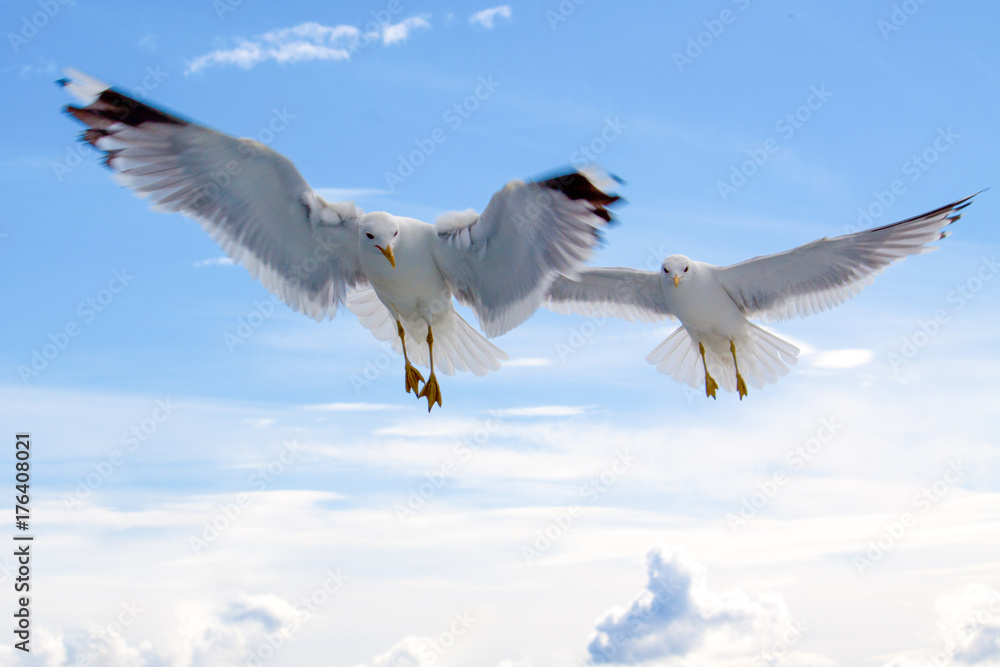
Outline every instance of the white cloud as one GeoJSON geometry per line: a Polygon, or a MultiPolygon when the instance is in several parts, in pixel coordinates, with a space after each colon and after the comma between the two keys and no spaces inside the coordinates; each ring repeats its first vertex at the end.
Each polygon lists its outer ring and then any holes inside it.
{"type": "Polygon", "coordinates": [[[510,417],[554,417],[573,416],[583,414],[587,411],[587,407],[583,406],[568,406],[553,405],[549,406],[542,406],[515,408],[506,409],[498,411],[501,416],[510,417]]]}
{"type": "Polygon", "coordinates": [[[438,656],[437,651],[432,651],[432,638],[420,636],[407,636],[388,651],[373,658],[370,662],[357,665],[354,667],[429,667],[437,662],[438,656]]]}
{"type": "Polygon", "coordinates": [[[956,664],[995,667],[1000,664],[1000,590],[976,583],[967,586],[960,592],[938,596],[935,606],[938,616],[938,631],[934,648],[905,651],[893,656],[883,667],[922,667],[929,664],[938,665],[956,664]]]}
{"type": "Polygon", "coordinates": [[[863,349],[839,349],[812,353],[808,355],[808,360],[811,365],[818,368],[835,369],[844,369],[857,367],[869,363],[874,357],[874,351],[863,349]]]}
{"type": "Polygon", "coordinates": [[[509,5],[503,5],[492,8],[486,9],[476,12],[470,16],[469,22],[473,24],[478,24],[487,29],[492,29],[495,25],[494,20],[499,16],[511,21],[512,13],[509,5]]]}
{"type": "MultiPolygon", "coordinates": [[[[711,665],[739,658],[772,664],[769,660],[782,655],[793,659],[779,664],[795,664],[802,655],[795,656],[794,647],[809,629],[793,619],[782,595],[766,591],[753,597],[738,589],[719,594],[707,590],[705,569],[685,561],[675,553],[653,550],[647,557],[649,579],[646,589],[625,609],[617,608],[607,613],[597,626],[597,633],[588,646],[591,662],[598,664],[637,664],[653,660],[674,659],[670,664],[711,665]]],[[[809,656],[809,663],[815,666],[833,663],[820,656],[809,656]]]]}
{"type": "Polygon", "coordinates": [[[319,404],[303,406],[305,409],[310,410],[334,412],[365,412],[389,410],[397,409],[399,406],[388,404],[382,404],[358,402],[337,402],[339,403],[319,404]]]}
{"type": "Polygon", "coordinates": [[[186,73],[190,74],[215,65],[233,65],[248,69],[264,61],[273,60],[280,63],[291,63],[314,60],[346,60],[359,51],[380,38],[385,45],[406,41],[410,31],[416,28],[430,28],[429,22],[424,17],[410,17],[397,24],[382,24],[373,32],[363,32],[356,27],[348,25],[327,26],[312,21],[291,27],[272,30],[250,39],[238,39],[235,48],[219,49],[197,57],[187,63],[186,73]]]}
{"type": "Polygon", "coordinates": [[[195,262],[193,266],[197,268],[201,268],[213,266],[234,266],[235,262],[229,257],[224,256],[202,260],[195,262]]]}
{"type": "Polygon", "coordinates": [[[39,652],[48,659],[47,664],[62,665],[67,654],[74,656],[73,664],[99,664],[111,667],[151,667],[155,665],[187,665],[191,667],[245,664],[249,655],[270,654],[288,641],[303,620],[304,614],[288,602],[272,594],[249,594],[238,590],[221,603],[186,600],[174,605],[175,624],[160,635],[155,642],[141,640],[136,647],[129,644],[123,630],[141,621],[144,614],[149,613],[143,605],[133,602],[124,604],[117,620],[103,627],[92,623],[82,632],[77,628],[71,628],[60,637],[44,631],[40,636],[39,652]]]}
{"type": "Polygon", "coordinates": [[[418,28],[431,28],[430,24],[425,17],[410,17],[397,24],[385,25],[382,32],[383,44],[389,45],[404,41],[406,40],[411,30],[418,28]]]}
{"type": "Polygon", "coordinates": [[[536,357],[524,357],[507,361],[502,365],[506,368],[519,367],[535,367],[551,365],[553,363],[551,359],[536,357]]]}

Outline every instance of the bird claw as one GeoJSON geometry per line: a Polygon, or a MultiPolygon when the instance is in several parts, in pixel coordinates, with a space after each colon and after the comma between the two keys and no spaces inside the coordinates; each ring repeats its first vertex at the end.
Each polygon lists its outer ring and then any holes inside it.
{"type": "Polygon", "coordinates": [[[442,407],[442,401],[441,394],[438,382],[433,371],[428,378],[423,388],[418,395],[418,398],[426,397],[428,401],[428,412],[430,412],[435,402],[442,407]]]}
{"type": "Polygon", "coordinates": [[[711,398],[716,399],[716,393],[718,389],[718,383],[711,376],[706,373],[706,396],[711,398]]]}
{"type": "Polygon", "coordinates": [[[420,398],[420,388],[419,383],[424,382],[424,379],[421,373],[411,364],[407,361],[405,369],[405,388],[407,393],[411,391],[420,398]]]}
{"type": "Polygon", "coordinates": [[[740,400],[747,395],[747,387],[743,377],[737,371],[737,390],[739,394],[740,400]]]}

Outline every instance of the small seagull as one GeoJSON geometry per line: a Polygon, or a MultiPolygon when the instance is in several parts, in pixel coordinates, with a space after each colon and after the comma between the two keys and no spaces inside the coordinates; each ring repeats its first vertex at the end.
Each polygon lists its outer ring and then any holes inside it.
{"type": "Polygon", "coordinates": [[[935,249],[927,245],[948,236],[942,229],[959,219],[974,195],[908,220],[844,236],[820,239],[786,252],[758,257],[725,268],[696,261],[680,254],[666,257],[659,272],[619,268],[593,268],[581,270],[578,278],[560,277],[550,286],[546,307],[558,312],[657,322],[670,317],[680,320],[681,325],[645,358],[660,371],[697,389],[704,385],[706,395],[715,399],[718,387],[747,396],[747,379],[756,390],[788,373],[788,365],[796,363],[799,349],[748,320],[754,316],[774,322],[827,310],[858,294],[882,270],[897,259],[935,249]]]}
{"type": "Polygon", "coordinates": [[[349,306],[378,339],[389,340],[404,357],[405,390],[427,400],[429,410],[443,403],[435,369],[449,375],[458,370],[483,375],[498,368],[507,355],[472,328],[454,309],[453,298],[473,309],[486,336],[499,336],[525,321],[542,302],[551,283],[558,276],[573,276],[601,239],[602,229],[613,220],[607,208],[620,199],[604,191],[615,181],[596,172],[573,171],[535,182],[512,181],[495,194],[480,215],[471,209],[440,215],[435,225],[383,212],[366,213],[349,201],[327,202],[309,186],[288,159],[256,141],[229,136],[138,101],[77,70],[69,69],[59,82],[82,104],[64,109],[87,127],[81,138],[104,153],[104,161],[120,183],[151,199],[156,210],[181,212],[197,220],[233,260],[244,265],[255,279],[293,308],[319,321],[334,316],[340,303],[349,306]],[[411,361],[430,368],[426,381],[411,361]]]}

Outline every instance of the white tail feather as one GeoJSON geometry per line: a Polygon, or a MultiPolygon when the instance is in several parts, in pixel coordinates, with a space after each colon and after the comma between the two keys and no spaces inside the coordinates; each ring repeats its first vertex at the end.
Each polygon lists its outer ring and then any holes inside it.
{"type": "MultiPolygon", "coordinates": [[[[509,359],[508,355],[476,331],[456,311],[452,311],[433,326],[435,371],[447,375],[452,375],[457,371],[467,371],[479,376],[500,369],[500,362],[509,359]]],[[[362,325],[369,329],[376,338],[390,343],[396,352],[402,354],[402,344],[398,336],[396,323],[388,309],[381,302],[372,288],[350,291],[347,296],[347,306],[358,318],[362,325]]],[[[427,324],[421,320],[404,320],[402,324],[405,332],[407,356],[414,365],[429,367],[429,350],[426,342],[427,324]]]]}
{"type": "MultiPolygon", "coordinates": [[[[751,387],[760,389],[788,373],[790,365],[796,364],[799,351],[798,347],[749,322],[743,341],[736,340],[736,352],[740,373],[751,387]]],[[[691,336],[685,327],[681,326],[651,352],[645,360],[656,366],[658,371],[695,388],[703,388],[705,383],[705,372],[697,342],[691,336]]],[[[720,388],[731,393],[736,391],[736,370],[728,341],[707,341],[700,341],[705,345],[706,359],[709,373],[717,382],[720,388]]]]}

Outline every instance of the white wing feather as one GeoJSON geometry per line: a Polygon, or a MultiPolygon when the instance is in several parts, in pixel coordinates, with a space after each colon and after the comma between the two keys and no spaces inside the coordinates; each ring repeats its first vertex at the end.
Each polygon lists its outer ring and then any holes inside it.
{"type": "Polygon", "coordinates": [[[236,138],[187,121],[133,99],[112,89],[96,90],[99,81],[67,69],[72,78],[62,81],[76,96],[92,100],[84,107],[67,107],[67,111],[89,127],[83,138],[106,154],[106,164],[114,171],[116,180],[154,203],[154,209],[181,212],[197,220],[233,260],[244,265],[252,276],[291,307],[319,320],[335,315],[338,305],[345,302],[346,287],[366,283],[358,258],[356,210],[351,202],[328,204],[311,189],[288,159],[256,141],[236,138]]]}
{"type": "Polygon", "coordinates": [[[459,301],[473,308],[487,337],[501,335],[526,320],[541,303],[550,284],[559,275],[573,276],[600,241],[600,230],[612,219],[605,208],[619,199],[598,189],[583,173],[572,173],[539,182],[512,181],[494,195],[481,216],[469,211],[447,214],[438,220],[438,241],[433,250],[435,260],[459,301]]]}
{"type": "Polygon", "coordinates": [[[658,273],[627,268],[593,268],[581,270],[575,279],[557,277],[548,290],[546,308],[559,313],[573,313],[594,317],[617,317],[632,321],[658,322],[672,316],[663,297],[661,281],[658,273]]]}
{"type": "Polygon", "coordinates": [[[833,238],[824,238],[785,252],[751,259],[728,267],[716,267],[714,272],[719,282],[747,317],[759,317],[772,321],[778,321],[797,316],[802,317],[829,309],[854,296],[873,281],[874,277],[891,263],[904,257],[933,250],[929,245],[947,235],[942,229],[960,218],[959,211],[969,204],[971,196],[922,215],[882,227],[833,238]]]}

